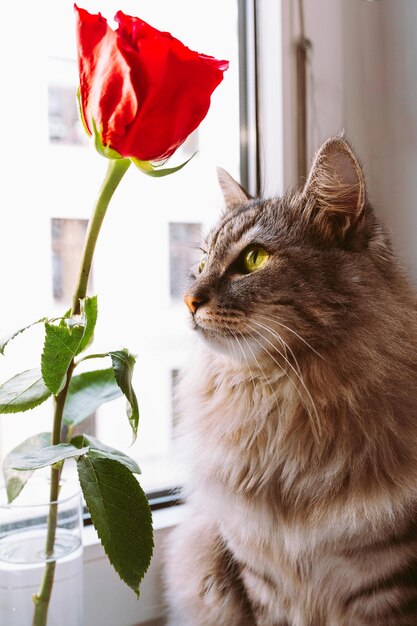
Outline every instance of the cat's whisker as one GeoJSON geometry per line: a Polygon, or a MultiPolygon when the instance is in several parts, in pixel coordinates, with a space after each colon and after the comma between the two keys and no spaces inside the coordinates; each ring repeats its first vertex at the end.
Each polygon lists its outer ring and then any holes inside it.
{"type": "MultiPolygon", "coordinates": [[[[279,334],[277,331],[273,334],[281,344],[284,350],[285,356],[287,358],[288,358],[287,353],[287,348],[291,353],[294,358],[294,355],[291,349],[288,345],[279,334]]],[[[253,318],[250,320],[254,323],[257,323],[253,318]]],[[[263,327],[267,329],[267,330],[271,330],[270,329],[263,326],[263,327]]],[[[262,325],[258,323],[261,327],[262,325]]],[[[271,333],[272,335],[272,330],[271,333]]]]}
{"type": "Polygon", "coordinates": [[[290,376],[289,374],[275,358],[271,352],[259,341],[252,335],[253,338],[282,370],[283,370],[298,393],[312,421],[312,425],[316,436],[319,437],[321,429],[319,415],[314,401],[304,381],[293,365],[287,360],[282,352],[258,330],[247,323],[245,326],[253,331],[260,337],[274,348],[292,370],[300,382],[314,411],[315,421],[302,393],[290,376]]]}
{"type": "MultiPolygon", "coordinates": [[[[224,322],[225,326],[232,336],[234,341],[228,340],[228,343],[230,343],[232,350],[238,361],[237,354],[234,347],[234,342],[237,343],[242,353],[245,362],[251,375],[252,384],[254,388],[254,392],[256,392],[256,387],[252,370],[249,363],[246,355],[238,338],[237,334],[240,336],[247,346],[254,360],[266,382],[269,386],[272,392],[278,412],[280,409],[279,404],[274,390],[269,380],[254,353],[249,343],[243,333],[239,331],[234,331],[229,325],[224,322]]],[[[253,435],[247,445],[251,445],[251,444],[258,434],[256,429],[253,430],[253,435]]]]}
{"type": "Polygon", "coordinates": [[[253,357],[253,358],[261,373],[263,377],[269,386],[272,392],[273,396],[275,400],[275,404],[279,414],[280,408],[277,397],[270,381],[266,375],[264,370],[260,364],[249,342],[246,338],[243,333],[239,332],[246,344],[253,357]]]}
{"type": "Polygon", "coordinates": [[[279,333],[268,326],[252,319],[252,323],[253,323],[267,331],[274,337],[284,346],[286,360],[287,358],[287,354],[286,349],[288,349],[295,364],[299,373],[301,373],[300,366],[296,357],[292,349],[279,334],[279,333]]]}
{"type": "MultiPolygon", "coordinates": [[[[229,325],[224,322],[226,327],[228,331],[231,335],[233,339],[227,338],[227,343],[229,344],[237,362],[239,361],[238,355],[235,348],[236,342],[240,349],[244,358],[244,360],[248,367],[251,378],[252,383],[254,390],[255,394],[256,388],[254,378],[249,364],[245,355],[244,351],[241,346],[238,338],[236,334],[229,325]]],[[[247,417],[250,413],[250,406],[247,413],[247,417]]]]}
{"type": "Polygon", "coordinates": [[[279,321],[275,318],[258,313],[256,313],[257,317],[260,317],[279,325],[287,330],[297,337],[301,341],[309,348],[319,357],[324,360],[326,360],[321,353],[320,353],[308,342],[298,333],[290,327],[283,323],[279,321]]]}
{"type": "MultiPolygon", "coordinates": [[[[260,347],[265,353],[269,355],[284,374],[288,377],[293,385],[296,389],[298,393],[300,393],[294,382],[288,375],[288,374],[283,366],[275,359],[271,353],[247,328],[247,332],[250,336],[260,347]]],[[[258,329],[251,329],[263,338],[263,336],[256,330],[258,329]]],[[[277,349],[277,352],[286,360],[283,354],[277,349]]]]}
{"type": "MultiPolygon", "coordinates": [[[[251,435],[247,441],[246,444],[248,448],[251,448],[253,444],[256,440],[259,435],[259,433],[262,428],[262,422],[256,421],[253,425],[253,429],[251,435]]],[[[250,347],[242,332],[238,331],[238,333],[242,338],[250,350],[250,347]]],[[[245,360],[249,368],[250,368],[245,352],[244,354],[245,360]]],[[[254,401],[256,396],[256,388],[254,382],[254,401]]],[[[236,338],[239,343],[240,347],[241,347],[239,340],[236,338]]],[[[253,353],[251,349],[252,355],[253,353]]]]}
{"type": "Polygon", "coordinates": [[[231,349],[236,360],[237,361],[239,360],[235,346],[237,340],[236,335],[233,331],[229,325],[224,322],[224,324],[226,327],[231,336],[232,337],[227,337],[226,340],[231,349]]]}
{"type": "MultiPolygon", "coordinates": [[[[270,356],[275,363],[280,369],[287,377],[300,396],[304,403],[304,399],[300,391],[297,386],[283,366],[276,360],[272,354],[253,334],[247,329],[247,331],[250,336],[260,347],[264,352],[270,356]]],[[[251,328],[253,331],[263,338],[264,338],[262,334],[256,329],[251,328]]],[[[276,350],[284,360],[286,360],[284,355],[276,348],[276,350]]]]}
{"type": "MultiPolygon", "coordinates": [[[[256,386],[252,370],[249,363],[246,355],[244,351],[236,334],[231,328],[228,324],[224,323],[227,329],[228,330],[239,347],[242,353],[244,361],[246,364],[248,368],[252,384],[254,389],[254,393],[256,394],[256,386]]],[[[235,351],[234,353],[237,359],[237,354],[235,351]]]]}

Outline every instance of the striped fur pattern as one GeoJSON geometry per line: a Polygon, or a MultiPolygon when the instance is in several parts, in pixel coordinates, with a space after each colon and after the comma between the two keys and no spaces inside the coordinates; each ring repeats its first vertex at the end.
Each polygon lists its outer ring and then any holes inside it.
{"type": "Polygon", "coordinates": [[[181,434],[189,470],[186,492],[188,517],[171,535],[167,549],[166,580],[171,626],[417,626],[417,301],[414,293],[394,257],[389,236],[368,204],[362,170],[349,144],[340,137],[327,141],[318,153],[304,192],[273,200],[242,199],[242,189],[235,187],[237,201],[233,202],[233,180],[222,172],[221,180],[229,206],[207,239],[207,262],[203,272],[192,274],[188,293],[202,300],[191,320],[196,336],[195,350],[180,384],[181,434]],[[261,244],[271,255],[263,268],[250,274],[239,273],[235,260],[249,244],[261,244]]]}

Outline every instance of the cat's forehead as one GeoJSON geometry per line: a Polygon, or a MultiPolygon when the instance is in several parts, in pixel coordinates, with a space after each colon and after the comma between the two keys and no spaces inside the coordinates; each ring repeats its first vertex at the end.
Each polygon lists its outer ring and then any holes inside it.
{"type": "Polygon", "coordinates": [[[223,216],[209,234],[207,238],[207,248],[210,254],[223,257],[229,256],[237,249],[242,248],[255,241],[264,234],[265,226],[264,222],[265,214],[269,208],[266,202],[260,201],[253,201],[243,206],[235,209],[223,216]]]}

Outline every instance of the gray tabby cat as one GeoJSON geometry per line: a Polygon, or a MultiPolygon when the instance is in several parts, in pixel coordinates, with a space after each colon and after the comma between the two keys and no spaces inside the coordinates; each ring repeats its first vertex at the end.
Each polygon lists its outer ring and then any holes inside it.
{"type": "Polygon", "coordinates": [[[320,148],[303,192],[270,201],[250,199],[224,171],[220,176],[228,208],[208,237],[205,254],[185,297],[196,334],[201,339],[180,387],[181,412],[190,472],[187,519],[170,536],[166,576],[172,626],[417,626],[417,304],[415,295],[393,255],[390,238],[368,204],[363,172],[350,146],[343,138],[332,138],[320,148]]]}

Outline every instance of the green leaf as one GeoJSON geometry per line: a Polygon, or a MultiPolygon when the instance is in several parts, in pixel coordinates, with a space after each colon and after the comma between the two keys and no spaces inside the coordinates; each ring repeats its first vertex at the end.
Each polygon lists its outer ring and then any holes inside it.
{"type": "Polygon", "coordinates": [[[46,318],[41,318],[41,319],[34,322],[0,339],[0,354],[4,354],[4,350],[8,343],[17,336],[28,329],[37,324],[46,321],[46,318]]]}
{"type": "Polygon", "coordinates": [[[78,448],[86,446],[90,448],[88,455],[91,458],[107,458],[115,460],[123,464],[133,473],[141,473],[140,469],[136,462],[132,458],[120,451],[104,444],[91,435],[84,434],[73,437],[70,442],[78,448]]]}
{"type": "Polygon", "coordinates": [[[23,412],[32,409],[45,401],[51,394],[50,390],[45,386],[40,369],[38,368],[19,373],[1,385],[0,386],[0,413],[14,413],[23,412]]]}
{"type": "Polygon", "coordinates": [[[79,478],[85,500],[93,522],[109,560],[122,580],[139,596],[139,585],[149,566],[153,550],[152,516],[147,499],[137,480],[125,466],[118,461],[107,458],[95,458],[87,455],[78,459],[77,464],[79,478]]]}
{"type": "Polygon", "coordinates": [[[29,450],[34,451],[50,446],[52,437],[52,433],[48,432],[43,432],[30,437],[20,444],[7,454],[3,462],[3,473],[5,481],[7,494],[9,503],[11,503],[19,494],[35,470],[22,471],[13,469],[15,456],[25,453],[29,450]]]}
{"type": "Polygon", "coordinates": [[[127,400],[127,415],[133,431],[133,436],[132,445],[136,439],[139,419],[139,412],[137,398],[132,386],[132,379],[134,366],[136,361],[134,356],[125,349],[122,350],[109,352],[110,357],[111,356],[113,368],[117,383],[125,396],[127,400]]]}
{"type": "Polygon", "coordinates": [[[194,153],[191,157],[181,164],[175,167],[165,168],[161,168],[160,166],[154,165],[149,161],[142,161],[134,157],[130,157],[130,159],[139,170],[149,176],[154,177],[163,177],[174,173],[180,170],[187,165],[190,160],[194,157],[196,153],[194,153]]]}
{"type": "Polygon", "coordinates": [[[85,324],[80,316],[77,325],[72,325],[72,320],[63,320],[63,323],[57,326],[49,323],[45,323],[45,340],[41,363],[42,374],[45,384],[55,396],[62,389],[68,368],[77,351],[84,334],[85,328],[85,324]]]}
{"type": "Polygon", "coordinates": [[[14,453],[13,457],[9,462],[11,468],[17,470],[33,470],[45,467],[73,457],[78,457],[87,453],[89,449],[88,447],[78,448],[71,444],[67,443],[62,443],[54,445],[49,445],[35,450],[29,448],[20,452],[14,453]]]}
{"type": "Polygon", "coordinates": [[[116,381],[113,368],[86,372],[72,377],[64,409],[63,418],[64,423],[68,425],[76,425],[80,423],[89,416],[100,406],[105,403],[123,395],[116,381]]]}
{"type": "Polygon", "coordinates": [[[81,311],[85,314],[86,323],[85,332],[76,352],[78,354],[84,351],[92,342],[98,313],[97,300],[97,296],[90,297],[92,298],[87,297],[81,301],[81,311]]]}

